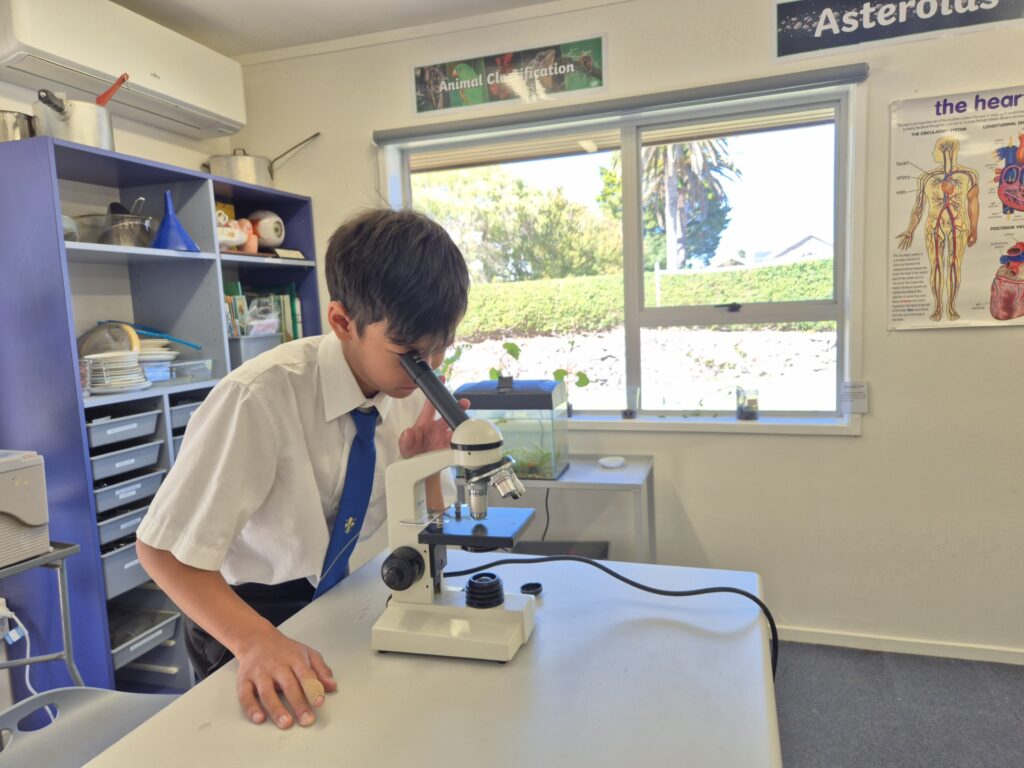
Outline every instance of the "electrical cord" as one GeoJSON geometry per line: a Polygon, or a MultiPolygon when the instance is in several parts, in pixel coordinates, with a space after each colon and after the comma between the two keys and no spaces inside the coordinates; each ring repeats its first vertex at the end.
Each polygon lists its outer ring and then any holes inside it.
{"type": "Polygon", "coordinates": [[[545,526],[540,540],[544,541],[546,538],[551,520],[548,502],[549,501],[550,487],[545,492],[545,496],[544,503],[546,518],[545,526]]]}
{"type": "Polygon", "coordinates": [[[479,566],[459,571],[445,572],[444,578],[453,578],[468,575],[503,565],[532,564],[559,561],[578,562],[593,566],[628,585],[646,592],[665,596],[686,597],[717,593],[730,593],[739,595],[752,601],[759,607],[767,620],[770,630],[770,644],[772,675],[774,679],[776,673],[778,653],[778,632],[774,618],[765,603],[753,594],[742,589],[730,587],[711,587],[688,590],[666,590],[644,585],[620,574],[601,563],[592,559],[573,555],[557,555],[543,557],[506,559],[498,560],[479,566]]]}
{"type": "MultiPolygon", "coordinates": [[[[31,658],[31,644],[29,631],[13,611],[9,611],[8,615],[17,625],[20,629],[26,644],[25,659],[31,658]]],[[[38,693],[32,685],[30,681],[30,664],[25,664],[25,685],[27,690],[33,695],[38,695],[38,693]]],[[[55,721],[57,714],[52,711],[50,706],[46,706],[44,709],[49,718],[51,723],[55,721]]]]}

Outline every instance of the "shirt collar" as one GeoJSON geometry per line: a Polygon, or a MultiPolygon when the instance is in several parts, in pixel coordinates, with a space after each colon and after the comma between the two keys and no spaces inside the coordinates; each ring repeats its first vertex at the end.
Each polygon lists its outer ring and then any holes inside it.
{"type": "Polygon", "coordinates": [[[393,399],[382,392],[369,399],[364,396],[344,356],[340,340],[332,333],[327,333],[321,339],[318,350],[318,362],[319,380],[323,402],[325,421],[331,421],[344,415],[357,408],[373,405],[377,408],[382,422],[386,421],[393,399]]]}

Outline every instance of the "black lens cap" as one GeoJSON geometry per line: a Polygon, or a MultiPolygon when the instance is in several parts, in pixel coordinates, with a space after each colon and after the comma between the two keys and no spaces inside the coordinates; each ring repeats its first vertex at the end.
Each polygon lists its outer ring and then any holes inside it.
{"type": "Polygon", "coordinates": [[[521,593],[536,596],[540,595],[542,590],[542,584],[538,582],[530,582],[522,585],[520,589],[521,593]]]}

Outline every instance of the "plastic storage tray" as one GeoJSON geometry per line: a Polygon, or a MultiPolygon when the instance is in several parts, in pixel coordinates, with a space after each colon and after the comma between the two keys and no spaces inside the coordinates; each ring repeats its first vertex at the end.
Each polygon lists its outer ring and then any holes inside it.
{"type": "Polygon", "coordinates": [[[156,441],[141,445],[123,449],[100,455],[91,458],[93,480],[100,480],[150,467],[156,464],[158,460],[162,441],[156,441]]]}
{"type": "Polygon", "coordinates": [[[203,381],[211,379],[213,363],[212,359],[200,359],[175,362],[170,365],[172,379],[180,382],[187,381],[203,381]]]}
{"type": "Polygon", "coordinates": [[[183,439],[183,435],[172,437],[174,456],[176,461],[180,452],[183,439]]]}
{"type": "Polygon", "coordinates": [[[271,334],[269,335],[228,337],[229,357],[232,369],[237,368],[245,362],[279,345],[282,341],[282,334],[271,334]]]}
{"type": "Polygon", "coordinates": [[[159,470],[154,472],[132,478],[94,491],[97,514],[104,512],[131,502],[136,499],[142,499],[155,494],[162,480],[165,470],[159,470]]]}
{"type": "Polygon", "coordinates": [[[99,447],[128,440],[150,436],[156,431],[157,421],[160,414],[160,410],[152,410],[113,418],[101,417],[87,423],[88,442],[90,447],[99,447]]]}
{"type": "Polygon", "coordinates": [[[98,523],[99,542],[102,546],[135,533],[143,517],[148,510],[149,505],[123,512],[98,523]]]}
{"type": "Polygon", "coordinates": [[[129,545],[105,554],[101,556],[105,584],[108,599],[118,596],[146,582],[150,579],[138,560],[135,543],[129,545]]]}
{"type": "Polygon", "coordinates": [[[162,643],[173,638],[179,613],[167,611],[139,611],[133,616],[111,617],[111,630],[112,636],[116,633],[118,621],[125,622],[138,618],[138,626],[149,626],[112,649],[113,667],[117,670],[162,643]]]}
{"type": "Polygon", "coordinates": [[[174,406],[170,408],[170,419],[172,431],[185,427],[192,416],[201,404],[201,402],[192,402],[174,406]]]}

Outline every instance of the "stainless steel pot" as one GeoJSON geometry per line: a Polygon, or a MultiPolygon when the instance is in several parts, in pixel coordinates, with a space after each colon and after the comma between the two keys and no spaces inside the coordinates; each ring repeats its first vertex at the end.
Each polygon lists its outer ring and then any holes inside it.
{"type": "Polygon", "coordinates": [[[0,111],[0,141],[8,141],[28,138],[36,135],[34,120],[31,115],[13,111],[0,111]]]}
{"type": "Polygon", "coordinates": [[[90,101],[71,100],[60,98],[51,91],[44,89],[38,91],[39,101],[34,103],[33,109],[36,120],[36,130],[40,134],[114,151],[114,141],[111,117],[107,109],[90,101]]]}
{"type": "Polygon", "coordinates": [[[203,168],[214,175],[221,176],[256,185],[269,187],[273,185],[275,163],[319,136],[321,132],[317,132],[287,150],[280,155],[272,159],[261,156],[249,155],[244,148],[236,148],[231,155],[215,155],[210,157],[208,163],[203,164],[203,168]]]}

